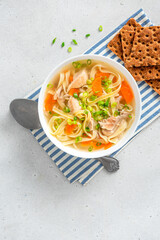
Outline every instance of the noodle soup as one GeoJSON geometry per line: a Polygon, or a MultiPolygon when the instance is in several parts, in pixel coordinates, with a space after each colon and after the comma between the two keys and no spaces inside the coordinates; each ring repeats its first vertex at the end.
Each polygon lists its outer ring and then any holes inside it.
{"type": "Polygon", "coordinates": [[[133,123],[135,115],[135,109],[134,96],[131,88],[127,81],[124,77],[123,74],[112,67],[108,64],[103,62],[90,59],[70,63],[66,66],[57,74],[54,77],[47,86],[45,94],[44,107],[44,113],[50,130],[50,134],[55,137],[66,146],[71,146],[80,150],[95,151],[100,149],[104,150],[109,148],[116,144],[124,135],[133,123]]]}

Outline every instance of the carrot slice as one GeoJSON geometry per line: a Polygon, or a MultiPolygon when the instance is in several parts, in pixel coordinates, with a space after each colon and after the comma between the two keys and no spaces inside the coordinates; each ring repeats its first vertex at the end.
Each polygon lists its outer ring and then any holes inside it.
{"type": "Polygon", "coordinates": [[[77,94],[79,93],[79,89],[73,88],[71,90],[70,88],[69,95],[73,96],[74,93],[78,93],[77,94]]]}
{"type": "Polygon", "coordinates": [[[73,124],[71,125],[67,124],[65,128],[65,133],[68,135],[72,134],[77,125],[78,124],[73,124]]]}
{"type": "Polygon", "coordinates": [[[112,147],[113,144],[109,142],[110,143],[105,144],[104,148],[105,150],[111,147],[112,147]]]}
{"type": "Polygon", "coordinates": [[[130,86],[127,82],[128,81],[123,81],[121,86],[121,90],[120,91],[122,96],[125,100],[128,105],[131,101],[132,101],[134,97],[133,92],[130,86]]]}
{"type": "Polygon", "coordinates": [[[105,77],[109,78],[110,73],[109,75],[109,73],[105,73],[98,71],[95,76],[95,78],[101,77],[105,77]]]}
{"type": "Polygon", "coordinates": [[[101,77],[98,77],[97,79],[96,77],[92,84],[92,91],[93,91],[95,95],[100,96],[102,95],[103,91],[101,83],[101,77]]]}
{"type": "Polygon", "coordinates": [[[70,75],[69,80],[71,83],[73,81],[73,77],[74,76],[70,75]]]}
{"type": "Polygon", "coordinates": [[[53,106],[56,102],[57,101],[53,99],[53,95],[49,93],[48,93],[46,97],[44,102],[44,106],[46,111],[52,111],[53,106]]]}

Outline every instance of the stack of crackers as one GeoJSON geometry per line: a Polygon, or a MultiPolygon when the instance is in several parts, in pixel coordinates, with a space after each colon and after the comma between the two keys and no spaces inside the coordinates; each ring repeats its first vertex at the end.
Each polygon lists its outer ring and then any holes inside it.
{"type": "Polygon", "coordinates": [[[145,81],[149,85],[160,95],[160,26],[143,27],[137,23],[135,19],[131,18],[115,37],[108,43],[108,48],[114,52],[120,59],[124,61],[125,66],[132,75],[136,81],[145,81]]]}

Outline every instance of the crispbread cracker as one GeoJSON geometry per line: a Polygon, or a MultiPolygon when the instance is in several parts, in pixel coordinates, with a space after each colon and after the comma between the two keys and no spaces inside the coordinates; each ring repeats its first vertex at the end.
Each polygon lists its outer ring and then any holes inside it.
{"type": "Polygon", "coordinates": [[[145,82],[155,90],[153,91],[156,91],[160,96],[160,79],[158,80],[159,79],[155,80],[149,80],[145,82]]]}
{"type": "Polygon", "coordinates": [[[156,66],[139,67],[135,67],[127,68],[127,69],[132,75],[136,81],[150,80],[151,78],[154,81],[153,79],[160,79],[160,65],[158,65],[156,66]]]}
{"type": "Polygon", "coordinates": [[[160,26],[154,26],[150,27],[140,27],[136,28],[136,30],[132,48],[131,53],[126,59],[126,60],[125,64],[127,68],[135,66],[135,67],[146,66],[151,66],[160,65],[160,26]]]}
{"type": "Polygon", "coordinates": [[[127,57],[130,55],[133,43],[135,32],[136,31],[131,30],[133,31],[129,30],[122,30],[120,31],[121,35],[121,40],[122,44],[123,58],[124,62],[125,62],[127,57]]]}
{"type": "MultiPolygon", "coordinates": [[[[107,47],[112,51],[122,60],[123,60],[123,54],[121,40],[121,35],[119,31],[118,35],[117,33],[114,38],[108,43],[107,47]]],[[[135,19],[131,18],[124,26],[121,30],[134,30],[136,27],[141,26],[141,25],[137,23],[135,19]]]]}

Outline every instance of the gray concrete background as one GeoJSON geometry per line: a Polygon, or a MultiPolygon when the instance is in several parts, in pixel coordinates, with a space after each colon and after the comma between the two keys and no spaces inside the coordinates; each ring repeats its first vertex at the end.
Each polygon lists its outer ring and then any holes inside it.
{"type": "Polygon", "coordinates": [[[159,0],[152,1],[148,0],[121,1],[115,0],[62,0],[0,0],[0,88],[1,92],[0,97],[0,214],[0,239],[15,240],[58,240],[70,240],[74,239],[83,240],[160,240],[160,234],[160,143],[160,123],[159,119],[146,128],[135,140],[118,155],[121,165],[120,171],[115,174],[111,175],[103,171],[99,174],[85,187],[77,183],[70,185],[51,160],[38,144],[28,131],[18,125],[9,114],[8,107],[11,100],[18,97],[23,97],[36,87],[41,84],[52,68],[63,60],[71,56],[82,53],[108,33],[141,7],[156,25],[160,25],[160,4],[159,0]],[[66,50],[74,36],[80,45],[73,47],[72,53],[68,54],[66,50]],[[57,36],[56,44],[51,47],[51,40],[57,36]],[[97,29],[99,25],[103,25],[103,32],[99,33],[97,29]],[[91,36],[87,41],[83,35],[90,32],[91,36]],[[67,46],[61,50],[60,45],[64,40],[67,46]],[[76,33],[70,32],[74,28],[78,29],[76,33]]]}

